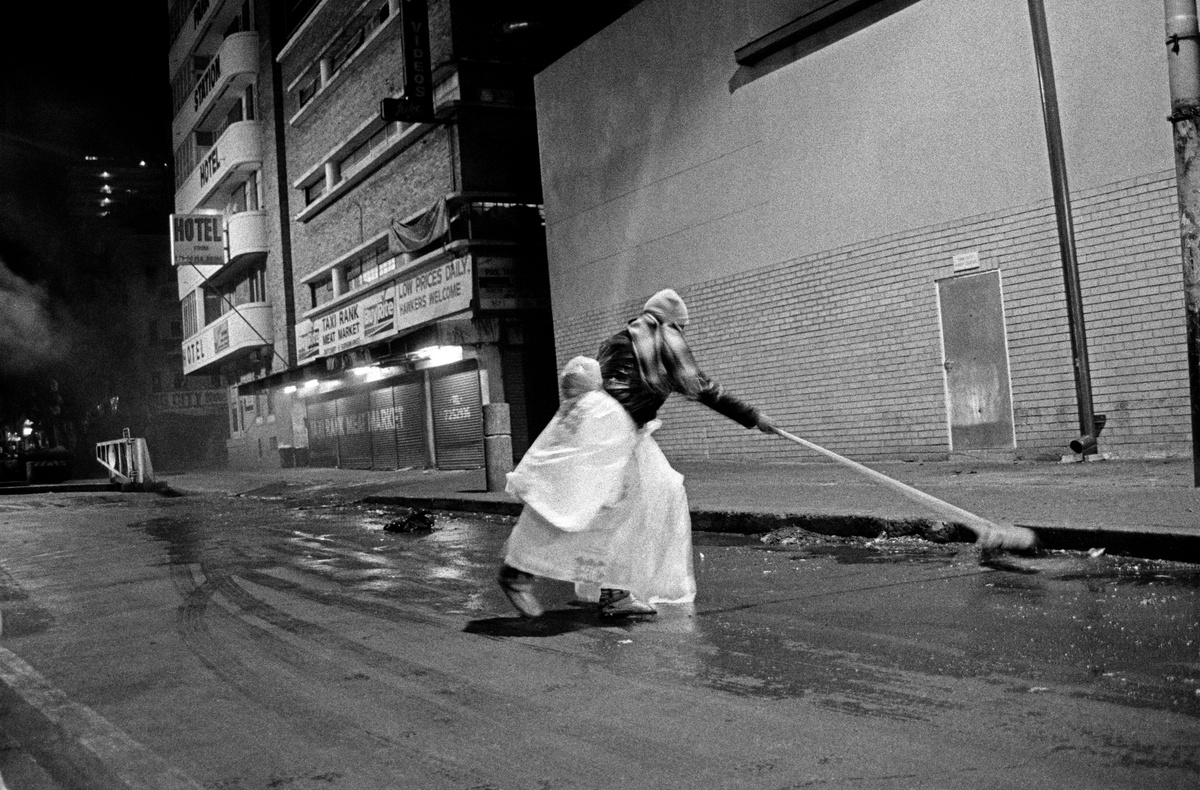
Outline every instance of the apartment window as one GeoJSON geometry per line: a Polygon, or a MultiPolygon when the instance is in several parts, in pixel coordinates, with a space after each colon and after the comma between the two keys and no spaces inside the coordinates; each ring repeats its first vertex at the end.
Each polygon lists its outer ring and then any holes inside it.
{"type": "Polygon", "coordinates": [[[347,290],[352,291],[358,288],[368,285],[396,269],[396,258],[390,254],[384,240],[382,249],[378,247],[368,251],[363,257],[356,260],[345,267],[347,290]]]}
{"type": "Polygon", "coordinates": [[[300,85],[296,92],[298,105],[302,107],[308,103],[315,95],[319,87],[319,78],[315,74],[311,79],[300,85]]]}
{"type": "Polygon", "coordinates": [[[196,291],[192,291],[186,295],[182,302],[182,325],[184,337],[190,337],[196,334],[200,330],[196,291]]]}
{"type": "Polygon", "coordinates": [[[230,215],[250,211],[255,211],[259,209],[258,183],[258,171],[251,173],[248,180],[233,191],[228,207],[230,215]]]}
{"type": "Polygon", "coordinates": [[[390,14],[387,2],[382,2],[368,13],[357,15],[335,36],[331,40],[331,45],[308,66],[311,75],[291,89],[298,109],[308,104],[313,98],[346,64],[367,42],[374,32],[389,19],[390,14]],[[321,77],[321,62],[327,63],[325,81],[321,77]]]}
{"type": "Polygon", "coordinates": [[[311,306],[314,308],[332,301],[334,294],[332,275],[318,282],[310,283],[311,301],[311,306]]]}
{"type": "Polygon", "coordinates": [[[332,70],[336,72],[355,51],[364,43],[366,35],[366,28],[360,30],[355,34],[330,58],[332,70]]]}
{"type": "Polygon", "coordinates": [[[247,301],[254,303],[267,302],[265,279],[265,266],[256,266],[250,273],[247,279],[247,287],[248,297],[247,301]]]}
{"type": "Polygon", "coordinates": [[[304,186],[304,193],[306,205],[314,203],[318,199],[324,194],[326,186],[324,178],[320,178],[319,180],[310,185],[304,186]]]}
{"type": "Polygon", "coordinates": [[[339,168],[343,177],[354,171],[360,164],[366,160],[394,134],[399,131],[399,122],[393,122],[383,126],[377,130],[366,139],[353,148],[340,161],[339,168]]]}

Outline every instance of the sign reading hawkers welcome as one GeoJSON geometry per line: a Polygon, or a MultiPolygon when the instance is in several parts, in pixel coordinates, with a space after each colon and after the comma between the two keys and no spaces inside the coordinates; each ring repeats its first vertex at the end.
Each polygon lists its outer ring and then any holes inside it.
{"type": "Polygon", "coordinates": [[[326,314],[299,322],[296,327],[298,358],[300,362],[337,353],[395,335],[403,331],[442,317],[469,309],[472,297],[472,266],[470,257],[462,257],[397,279],[386,287],[362,299],[344,304],[326,314]]]}

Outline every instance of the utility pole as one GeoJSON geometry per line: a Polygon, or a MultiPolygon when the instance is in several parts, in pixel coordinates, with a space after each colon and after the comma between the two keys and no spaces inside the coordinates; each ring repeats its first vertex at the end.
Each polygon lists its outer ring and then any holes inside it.
{"type": "Polygon", "coordinates": [[[1028,0],[1042,104],[1062,264],[1076,388],[1080,438],[1070,443],[1071,449],[1084,454],[1095,453],[1096,438],[1099,432],[1094,415],[1083,307],[1077,261],[1066,166],[1048,31],[1043,0],[1028,0]]]}
{"type": "Polygon", "coordinates": [[[1165,0],[1166,38],[1172,113],[1169,119],[1172,123],[1180,210],[1180,224],[1191,413],[1194,487],[1200,487],[1200,229],[1196,218],[1200,215],[1200,175],[1197,171],[1200,142],[1197,123],[1200,116],[1200,54],[1196,0],[1165,0]]]}

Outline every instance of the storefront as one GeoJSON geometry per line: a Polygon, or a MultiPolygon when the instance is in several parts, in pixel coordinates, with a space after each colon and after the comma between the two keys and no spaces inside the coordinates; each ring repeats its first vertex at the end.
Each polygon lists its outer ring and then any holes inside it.
{"type": "Polygon", "coordinates": [[[451,365],[414,372],[335,393],[304,398],[309,465],[361,469],[393,469],[409,467],[435,467],[443,469],[470,469],[484,466],[481,380],[476,360],[465,360],[451,365]]]}

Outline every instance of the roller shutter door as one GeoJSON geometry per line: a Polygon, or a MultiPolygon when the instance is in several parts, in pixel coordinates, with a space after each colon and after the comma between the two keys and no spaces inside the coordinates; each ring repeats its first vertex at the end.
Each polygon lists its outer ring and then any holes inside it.
{"type": "Polygon", "coordinates": [[[398,420],[398,415],[394,405],[392,386],[369,392],[370,420],[370,433],[372,464],[374,469],[394,469],[398,467],[397,441],[396,424],[398,420]]]}
{"type": "Polygon", "coordinates": [[[479,468],[484,465],[484,452],[480,384],[478,371],[473,363],[465,369],[458,366],[430,370],[431,399],[434,427],[434,437],[437,467],[441,469],[464,469],[479,468]]]}
{"type": "Polygon", "coordinates": [[[372,462],[371,434],[369,424],[369,393],[364,392],[337,399],[337,416],[340,429],[339,444],[339,466],[343,468],[362,469],[371,469],[372,462]]]}
{"type": "Polygon", "coordinates": [[[317,467],[336,467],[338,462],[337,449],[337,425],[334,401],[315,402],[306,402],[306,422],[309,444],[309,465],[317,467]]]}
{"type": "Polygon", "coordinates": [[[395,423],[397,468],[414,467],[424,468],[429,466],[427,447],[425,413],[426,415],[424,382],[423,377],[396,385],[392,390],[395,413],[395,423]]]}

